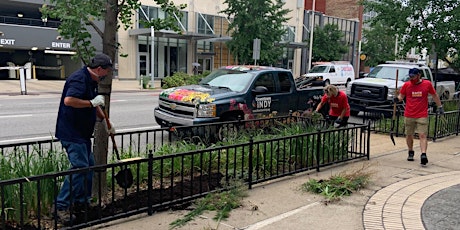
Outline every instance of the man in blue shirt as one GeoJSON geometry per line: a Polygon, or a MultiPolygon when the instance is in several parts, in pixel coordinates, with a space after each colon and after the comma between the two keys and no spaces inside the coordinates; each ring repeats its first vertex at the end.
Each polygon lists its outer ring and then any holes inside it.
{"type": "MultiPolygon", "coordinates": [[[[56,126],[56,137],[60,140],[62,145],[67,152],[69,161],[71,165],[71,169],[76,169],[89,167],[95,165],[94,155],[92,151],[92,146],[91,139],[95,126],[96,116],[104,120],[104,114],[98,113],[95,107],[104,105],[105,101],[103,96],[98,94],[97,88],[99,81],[105,77],[112,69],[112,62],[109,56],[102,54],[97,54],[88,65],[70,75],[66,81],[61,97],[56,126]]],[[[53,213],[57,210],[57,217],[63,221],[69,221],[71,218],[68,211],[71,205],[77,206],[88,203],[91,198],[92,182],[93,172],[86,173],[72,174],[72,180],[67,176],[63,183],[54,208],[53,213]]],[[[112,124],[112,129],[108,131],[113,134],[115,131],[112,124]]]]}

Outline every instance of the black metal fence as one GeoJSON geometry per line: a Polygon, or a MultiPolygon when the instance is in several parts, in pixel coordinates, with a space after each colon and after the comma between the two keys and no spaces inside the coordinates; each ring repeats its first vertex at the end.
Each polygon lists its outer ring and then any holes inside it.
{"type": "MultiPolygon", "coordinates": [[[[368,107],[364,112],[363,119],[363,123],[370,123],[370,130],[375,132],[388,133],[392,131],[396,136],[405,136],[404,117],[404,104],[397,104],[395,116],[393,117],[393,106],[382,106],[368,107]]],[[[453,109],[442,114],[444,115],[436,114],[434,105],[429,108],[428,131],[428,138],[436,142],[436,139],[453,135],[458,135],[460,131],[460,108],[458,100],[445,100],[442,104],[450,104],[453,109]]]]}
{"type": "MultiPolygon", "coordinates": [[[[313,124],[311,120],[289,116],[284,118],[229,122],[187,127],[173,127],[117,134],[117,138],[130,153],[137,151],[140,158],[82,169],[48,173],[41,175],[5,180],[0,180],[0,195],[1,229],[55,229],[60,228],[77,229],[141,213],[152,215],[154,211],[161,210],[186,203],[212,192],[223,190],[233,181],[242,181],[250,188],[254,184],[309,170],[318,170],[322,167],[361,158],[369,159],[370,145],[369,125],[351,124],[345,128],[317,129],[325,125],[313,124]],[[61,184],[65,176],[91,172],[101,181],[96,187],[99,195],[94,202],[83,207],[71,207],[71,216],[76,215],[64,225],[51,217],[56,211],[49,208],[55,201],[61,184]],[[271,129],[276,125],[293,123],[303,124],[305,129],[313,125],[317,128],[311,132],[266,139],[261,138],[257,139],[255,134],[271,129]],[[192,151],[168,153],[163,155],[159,152],[170,147],[164,143],[179,143],[185,140],[196,141],[196,137],[205,145],[192,151]],[[134,184],[128,188],[119,187],[116,175],[123,169],[128,169],[134,174],[134,184]],[[218,145],[216,141],[225,141],[231,137],[238,137],[248,130],[253,130],[248,140],[232,144],[218,145]],[[103,183],[107,179],[108,188],[105,193],[103,183]],[[146,151],[145,155],[140,154],[146,151]]],[[[48,142],[22,144],[25,149],[44,149],[59,148],[55,139],[48,142]]],[[[21,145],[13,146],[0,146],[1,149],[22,149],[21,145]]]]}

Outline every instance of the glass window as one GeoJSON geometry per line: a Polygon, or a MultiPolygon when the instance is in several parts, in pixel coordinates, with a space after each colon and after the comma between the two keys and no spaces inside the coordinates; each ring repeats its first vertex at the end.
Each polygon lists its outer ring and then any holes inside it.
{"type": "Polygon", "coordinates": [[[187,73],[187,45],[186,40],[184,40],[180,39],[178,43],[178,62],[177,60],[178,66],[178,71],[187,73]]]}
{"type": "Polygon", "coordinates": [[[275,84],[273,76],[271,73],[267,73],[260,75],[256,81],[254,87],[261,86],[267,87],[268,91],[267,93],[272,93],[276,91],[275,88],[275,84]]]}
{"type": "Polygon", "coordinates": [[[214,34],[214,16],[210,15],[203,14],[197,13],[198,31],[198,33],[203,34],[214,34]]]}
{"type": "MultiPolygon", "coordinates": [[[[159,18],[161,19],[165,19],[168,14],[160,9],[160,8],[149,6],[142,5],[138,12],[139,16],[139,21],[138,28],[146,28],[145,24],[144,26],[145,21],[150,21],[151,19],[155,19],[159,18]]],[[[182,16],[179,20],[181,21],[176,23],[179,27],[179,28],[187,30],[188,28],[188,22],[187,17],[188,19],[188,13],[181,10],[182,16]]]]}
{"type": "Polygon", "coordinates": [[[280,84],[280,88],[281,92],[290,92],[291,90],[291,83],[290,78],[288,74],[289,73],[284,72],[280,72],[279,74],[278,72],[278,76],[280,84]]]}
{"type": "Polygon", "coordinates": [[[289,26],[285,26],[286,32],[283,36],[282,39],[282,41],[294,42],[295,40],[295,27],[289,26]]]}
{"type": "Polygon", "coordinates": [[[197,53],[212,53],[213,51],[213,44],[212,42],[198,41],[197,42],[197,53]]]}

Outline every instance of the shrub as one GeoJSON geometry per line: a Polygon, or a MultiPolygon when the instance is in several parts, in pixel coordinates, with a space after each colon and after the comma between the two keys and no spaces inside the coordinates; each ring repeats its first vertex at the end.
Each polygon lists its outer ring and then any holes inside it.
{"type": "Polygon", "coordinates": [[[172,76],[165,77],[162,81],[162,88],[165,89],[179,86],[188,85],[198,84],[201,79],[207,76],[207,75],[211,72],[207,71],[202,74],[194,75],[189,75],[183,72],[177,72],[172,76]]]}

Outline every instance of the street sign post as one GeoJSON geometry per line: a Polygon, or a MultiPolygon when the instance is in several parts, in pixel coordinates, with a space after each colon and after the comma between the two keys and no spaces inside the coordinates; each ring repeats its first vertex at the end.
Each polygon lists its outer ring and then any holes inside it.
{"type": "Polygon", "coordinates": [[[257,60],[261,59],[260,58],[260,52],[261,40],[257,38],[253,40],[253,56],[254,62],[255,64],[253,65],[257,65],[257,60]]]}

